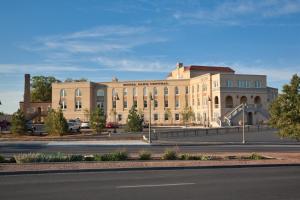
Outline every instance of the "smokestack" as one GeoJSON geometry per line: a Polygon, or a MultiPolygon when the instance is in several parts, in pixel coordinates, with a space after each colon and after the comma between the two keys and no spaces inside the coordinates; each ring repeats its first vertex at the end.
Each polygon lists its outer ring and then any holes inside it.
{"type": "Polygon", "coordinates": [[[24,79],[25,77],[24,90],[24,105],[23,110],[25,114],[26,115],[27,115],[29,107],[30,107],[31,96],[30,91],[30,74],[25,74],[25,75],[24,79]]]}

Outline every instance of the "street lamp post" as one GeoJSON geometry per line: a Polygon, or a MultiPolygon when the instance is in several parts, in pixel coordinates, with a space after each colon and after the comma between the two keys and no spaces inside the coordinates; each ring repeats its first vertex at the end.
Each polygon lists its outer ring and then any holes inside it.
{"type": "Polygon", "coordinates": [[[149,105],[149,134],[148,132],[149,136],[148,134],[149,140],[149,144],[151,144],[151,105],[153,98],[151,92],[149,95],[150,102],[149,105]]]}
{"type": "Polygon", "coordinates": [[[208,127],[210,127],[210,111],[211,103],[211,99],[208,95],[208,127]]]}
{"type": "Polygon", "coordinates": [[[242,139],[242,143],[245,144],[245,103],[243,103],[243,114],[242,119],[243,117],[242,121],[243,119],[243,126],[242,129],[243,127],[242,131],[243,129],[242,134],[243,132],[242,139]]]}
{"type": "Polygon", "coordinates": [[[116,113],[117,102],[119,99],[119,97],[117,93],[113,96],[113,100],[115,101],[115,106],[114,110],[115,108],[113,115],[114,113],[115,118],[114,131],[112,132],[117,133],[116,127],[117,123],[117,111],[116,113]]]}

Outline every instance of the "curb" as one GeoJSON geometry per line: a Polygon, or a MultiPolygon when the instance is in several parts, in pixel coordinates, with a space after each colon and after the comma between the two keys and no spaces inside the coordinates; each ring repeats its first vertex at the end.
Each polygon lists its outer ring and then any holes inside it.
{"type": "Polygon", "coordinates": [[[96,169],[80,169],[58,170],[53,170],[31,171],[26,171],[4,172],[0,172],[0,176],[19,175],[34,175],[38,174],[67,173],[75,173],[96,172],[110,172],[117,171],[115,172],[124,171],[141,171],[162,170],[180,170],[201,169],[216,169],[237,168],[250,168],[261,167],[259,168],[266,167],[289,167],[300,166],[300,163],[296,164],[294,163],[290,163],[292,164],[259,164],[237,165],[223,165],[201,166],[192,166],[170,167],[149,167],[127,168],[118,168],[96,169]]]}

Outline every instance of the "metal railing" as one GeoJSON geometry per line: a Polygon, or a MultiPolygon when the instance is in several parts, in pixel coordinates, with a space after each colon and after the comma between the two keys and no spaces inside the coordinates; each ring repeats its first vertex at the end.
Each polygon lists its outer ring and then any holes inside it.
{"type": "MultiPolygon", "coordinates": [[[[198,137],[210,135],[214,135],[232,133],[241,133],[242,131],[242,126],[233,126],[231,127],[210,128],[199,128],[195,129],[189,128],[184,129],[168,130],[163,130],[157,131],[154,133],[152,133],[152,138],[157,140],[162,139],[170,138],[189,137],[198,137]]],[[[274,129],[266,125],[251,126],[249,125],[250,126],[245,126],[245,132],[258,132],[270,130],[274,130],[274,129]]]]}

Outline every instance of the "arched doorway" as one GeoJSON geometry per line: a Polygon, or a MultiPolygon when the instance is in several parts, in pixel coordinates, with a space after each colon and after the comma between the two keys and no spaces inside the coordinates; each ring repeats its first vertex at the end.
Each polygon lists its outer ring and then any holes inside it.
{"type": "Polygon", "coordinates": [[[254,103],[258,108],[261,104],[261,100],[260,96],[256,96],[254,99],[254,103]]]}
{"type": "Polygon", "coordinates": [[[225,100],[225,107],[228,108],[233,108],[233,100],[232,96],[227,96],[225,100]]]}
{"type": "Polygon", "coordinates": [[[244,104],[242,103],[246,104],[247,102],[247,97],[246,96],[242,96],[240,99],[240,104],[244,104]]]}
{"type": "Polygon", "coordinates": [[[253,116],[252,112],[248,112],[247,120],[248,124],[249,125],[253,125],[253,116]]]}

